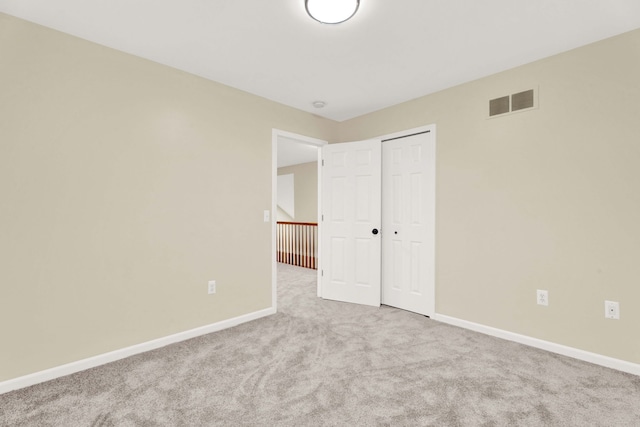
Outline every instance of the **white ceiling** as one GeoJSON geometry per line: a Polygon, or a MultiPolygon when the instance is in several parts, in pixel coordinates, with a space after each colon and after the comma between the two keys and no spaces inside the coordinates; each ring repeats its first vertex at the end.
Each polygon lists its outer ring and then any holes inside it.
{"type": "Polygon", "coordinates": [[[306,16],[304,0],[0,0],[0,11],[210,79],[296,108],[341,121],[523,64],[640,27],[640,0],[362,0],[358,13],[352,20],[336,25],[323,25],[306,16]],[[326,101],[326,108],[315,110],[311,103],[317,100],[326,101]]]}
{"type": "Polygon", "coordinates": [[[313,162],[318,160],[318,148],[319,147],[289,138],[283,137],[278,137],[277,158],[277,168],[306,163],[313,162]]]}

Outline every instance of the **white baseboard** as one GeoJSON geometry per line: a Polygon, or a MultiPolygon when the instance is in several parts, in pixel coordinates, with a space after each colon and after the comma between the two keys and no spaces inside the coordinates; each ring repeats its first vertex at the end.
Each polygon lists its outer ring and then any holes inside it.
{"type": "Polygon", "coordinates": [[[275,308],[269,308],[241,316],[215,323],[132,346],[88,358],[6,381],[0,383],[0,394],[26,387],[61,377],[126,358],[138,354],[207,334],[223,330],[276,313],[275,308]]]}
{"type": "Polygon", "coordinates": [[[431,317],[434,320],[482,333],[488,335],[515,342],[573,358],[628,373],[640,376],[640,364],[629,362],[590,352],[530,337],[491,327],[444,315],[437,314],[431,317]]]}

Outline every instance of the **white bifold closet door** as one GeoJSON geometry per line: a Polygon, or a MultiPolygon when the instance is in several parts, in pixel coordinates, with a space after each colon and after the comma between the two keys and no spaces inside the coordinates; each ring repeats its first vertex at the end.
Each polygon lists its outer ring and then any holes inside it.
{"type": "Polygon", "coordinates": [[[430,161],[435,154],[433,135],[429,132],[408,136],[382,142],[382,222],[382,303],[425,315],[432,315],[434,311],[434,214],[435,172],[430,161]]]}
{"type": "Polygon", "coordinates": [[[427,315],[434,314],[434,306],[435,162],[435,137],[429,130],[383,141],[379,139],[327,145],[322,148],[322,259],[321,294],[322,298],[376,306],[384,304],[427,315]]]}

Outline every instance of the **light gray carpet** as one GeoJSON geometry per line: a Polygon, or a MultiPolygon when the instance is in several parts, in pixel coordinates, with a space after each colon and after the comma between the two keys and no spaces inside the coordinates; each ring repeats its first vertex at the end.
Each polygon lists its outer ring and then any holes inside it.
{"type": "Polygon", "coordinates": [[[640,377],[630,375],[443,324],[418,315],[387,307],[372,308],[316,299],[315,271],[279,264],[279,314],[270,317],[137,356],[77,374],[0,396],[0,426],[325,426],[426,425],[457,426],[640,426],[640,377]]]}

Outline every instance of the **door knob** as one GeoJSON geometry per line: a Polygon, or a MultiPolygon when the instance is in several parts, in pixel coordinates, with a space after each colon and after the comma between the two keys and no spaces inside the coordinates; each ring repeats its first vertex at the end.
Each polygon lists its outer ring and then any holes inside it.
{"type": "Polygon", "coordinates": [[[377,235],[379,231],[377,230],[379,229],[375,228],[372,230],[372,234],[377,235]]]}

